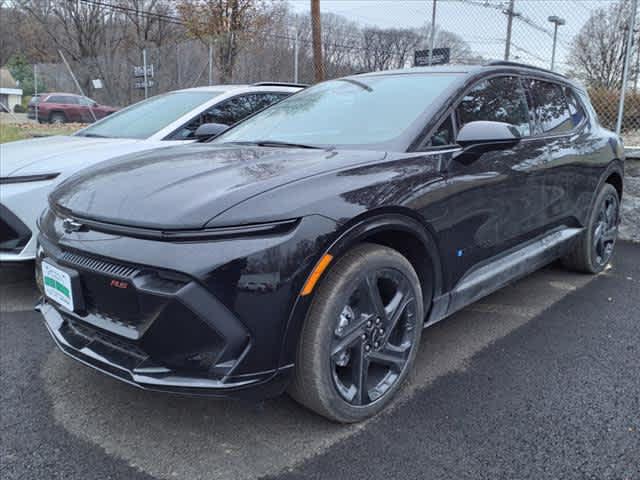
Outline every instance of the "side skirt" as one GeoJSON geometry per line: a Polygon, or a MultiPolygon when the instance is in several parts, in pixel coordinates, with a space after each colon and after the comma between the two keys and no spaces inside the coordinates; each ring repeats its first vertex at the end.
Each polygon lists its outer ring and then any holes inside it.
{"type": "Polygon", "coordinates": [[[425,323],[425,328],[449,316],[476,301],[525,276],[534,272],[564,255],[570,242],[582,232],[582,228],[564,228],[545,235],[506,255],[499,258],[472,271],[465,276],[451,292],[434,299],[431,313],[425,323]]]}

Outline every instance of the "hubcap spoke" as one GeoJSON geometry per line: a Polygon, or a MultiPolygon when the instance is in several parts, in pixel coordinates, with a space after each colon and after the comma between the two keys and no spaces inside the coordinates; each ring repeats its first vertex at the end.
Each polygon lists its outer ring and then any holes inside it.
{"type": "Polygon", "coordinates": [[[387,318],[386,312],[375,277],[371,276],[367,276],[365,280],[365,289],[374,314],[378,316],[384,322],[386,322],[387,318]]]}
{"type": "Polygon", "coordinates": [[[397,372],[400,372],[404,366],[407,360],[407,354],[409,349],[409,345],[405,349],[399,348],[395,348],[390,345],[386,345],[384,349],[381,351],[372,352],[369,356],[369,360],[373,363],[382,364],[388,366],[393,370],[397,372]]]}
{"type": "Polygon", "coordinates": [[[352,380],[356,390],[355,395],[352,402],[357,405],[363,405],[369,402],[369,398],[367,384],[369,361],[365,355],[365,351],[362,342],[355,350],[354,353],[352,369],[352,380]]]}

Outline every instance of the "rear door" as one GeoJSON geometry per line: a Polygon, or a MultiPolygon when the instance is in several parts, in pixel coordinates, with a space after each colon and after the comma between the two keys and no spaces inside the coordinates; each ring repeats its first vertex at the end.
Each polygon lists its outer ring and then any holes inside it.
{"type": "MultiPolygon", "coordinates": [[[[516,127],[524,139],[515,147],[482,153],[472,163],[463,163],[452,159],[447,166],[447,189],[451,191],[445,207],[446,213],[439,228],[448,257],[457,259],[451,264],[451,282],[455,283],[470,269],[528,240],[544,230],[544,219],[541,215],[542,178],[536,171],[547,159],[546,145],[532,137],[532,122],[524,89],[518,76],[512,75],[499,75],[477,82],[459,100],[453,112],[455,135],[466,123],[482,120],[506,122],[516,127]]],[[[444,141],[449,128],[445,125],[432,141],[433,145],[444,141]]]]}
{"type": "Polygon", "coordinates": [[[585,113],[582,106],[568,86],[544,79],[528,78],[525,84],[532,98],[535,121],[534,136],[544,143],[549,153],[547,160],[539,169],[544,176],[543,189],[543,211],[549,228],[563,225],[576,226],[576,217],[580,216],[575,207],[585,202],[580,202],[580,196],[586,194],[591,187],[589,179],[593,175],[587,175],[582,160],[588,153],[588,132],[584,131],[587,125],[585,113]]]}

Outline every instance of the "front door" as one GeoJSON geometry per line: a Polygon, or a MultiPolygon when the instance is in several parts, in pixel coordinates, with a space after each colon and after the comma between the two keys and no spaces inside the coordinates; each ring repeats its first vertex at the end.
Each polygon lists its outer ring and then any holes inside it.
{"type": "Polygon", "coordinates": [[[453,158],[448,164],[446,174],[447,201],[442,205],[446,212],[440,219],[437,229],[441,235],[445,257],[449,258],[450,281],[452,286],[467,272],[491,258],[501,254],[542,232],[545,221],[541,212],[543,188],[542,179],[536,170],[548,160],[548,149],[545,142],[531,137],[531,119],[524,90],[518,76],[499,76],[480,81],[461,98],[453,114],[458,132],[465,123],[482,120],[505,122],[515,126],[523,137],[523,141],[508,149],[485,152],[472,161],[463,163],[453,158]]]}

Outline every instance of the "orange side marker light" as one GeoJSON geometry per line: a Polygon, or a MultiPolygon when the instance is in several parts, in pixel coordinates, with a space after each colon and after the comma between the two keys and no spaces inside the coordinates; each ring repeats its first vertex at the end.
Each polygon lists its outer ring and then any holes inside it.
{"type": "Polygon", "coordinates": [[[312,272],[309,276],[301,292],[300,296],[305,296],[311,294],[316,284],[321,276],[333,259],[333,256],[329,254],[325,254],[319,261],[314,268],[312,272]]]}

